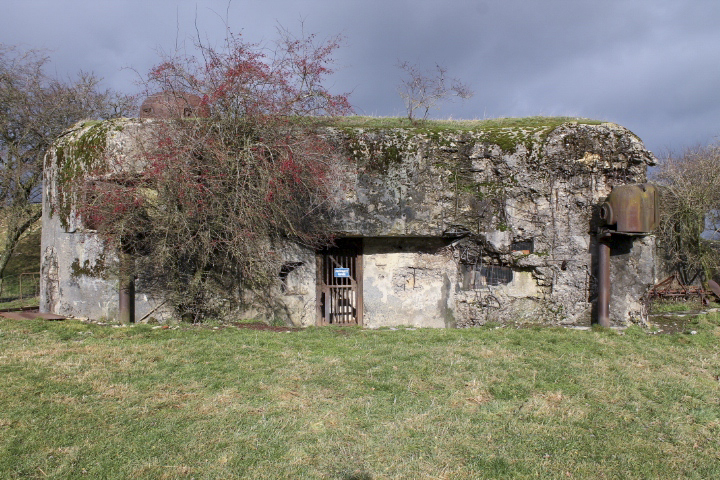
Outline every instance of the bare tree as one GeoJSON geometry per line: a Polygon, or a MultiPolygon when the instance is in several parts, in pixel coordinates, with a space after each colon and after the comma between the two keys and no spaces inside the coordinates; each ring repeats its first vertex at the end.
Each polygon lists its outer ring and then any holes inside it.
{"type": "Polygon", "coordinates": [[[720,231],[720,161],[720,146],[712,145],[687,150],[679,156],[670,155],[662,161],[653,176],[654,181],[661,185],[661,218],[658,234],[658,240],[670,263],[686,275],[690,272],[702,271],[709,279],[720,265],[720,246],[717,241],[717,235],[720,231]]]}
{"type": "Polygon", "coordinates": [[[67,128],[81,119],[90,118],[106,118],[123,115],[131,105],[131,99],[107,91],[101,92],[97,90],[99,79],[91,74],[80,72],[76,79],[64,81],[48,75],[44,69],[49,60],[43,53],[35,50],[21,51],[14,47],[0,44],[0,203],[0,220],[5,230],[0,253],[0,288],[3,274],[13,251],[22,235],[42,215],[39,206],[40,187],[44,154],[55,138],[67,128]]]}
{"type": "Polygon", "coordinates": [[[471,98],[474,93],[468,86],[457,79],[447,79],[447,69],[437,64],[434,71],[422,71],[418,66],[402,60],[397,66],[404,72],[405,76],[401,81],[398,92],[405,103],[408,119],[414,121],[417,111],[423,111],[423,120],[427,119],[430,110],[437,107],[440,102],[456,97],[463,99],[471,98]]]}
{"type": "Polygon", "coordinates": [[[135,255],[134,272],[118,272],[139,277],[144,288],[165,300],[180,316],[198,321],[209,316],[219,316],[246,301],[245,293],[266,291],[277,283],[282,264],[278,243],[293,242],[316,248],[331,242],[329,223],[334,195],[345,160],[326,137],[322,118],[351,112],[346,95],[332,95],[322,84],[331,71],[332,55],[339,43],[335,37],[323,42],[312,36],[296,38],[281,30],[276,49],[266,49],[231,34],[221,49],[197,45],[202,55],[169,57],[149,73],[149,90],[197,95],[207,107],[207,118],[159,121],[145,124],[152,132],[152,140],[146,141],[140,162],[148,167],[131,178],[107,178],[93,185],[86,185],[85,204],[78,209],[85,221],[93,224],[108,243],[135,255]]]}

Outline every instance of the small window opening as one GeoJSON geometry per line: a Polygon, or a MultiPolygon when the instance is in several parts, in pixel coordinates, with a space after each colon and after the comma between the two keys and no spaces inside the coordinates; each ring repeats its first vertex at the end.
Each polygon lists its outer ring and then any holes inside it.
{"type": "Polygon", "coordinates": [[[468,290],[475,290],[483,287],[490,286],[506,285],[512,282],[513,278],[513,271],[510,267],[494,265],[464,265],[464,272],[463,289],[468,290]]]}
{"type": "Polygon", "coordinates": [[[511,251],[516,252],[521,252],[526,254],[530,254],[534,252],[534,242],[531,238],[530,240],[516,241],[511,244],[511,251]]]}
{"type": "Polygon", "coordinates": [[[510,267],[489,265],[487,266],[480,266],[476,274],[476,286],[478,283],[478,279],[481,283],[480,284],[495,286],[503,284],[509,284],[513,278],[513,272],[510,267]]]}
{"type": "Polygon", "coordinates": [[[281,281],[280,287],[282,293],[286,293],[288,290],[288,277],[290,273],[300,266],[302,266],[304,262],[289,262],[282,265],[279,273],[279,277],[281,281]]]}

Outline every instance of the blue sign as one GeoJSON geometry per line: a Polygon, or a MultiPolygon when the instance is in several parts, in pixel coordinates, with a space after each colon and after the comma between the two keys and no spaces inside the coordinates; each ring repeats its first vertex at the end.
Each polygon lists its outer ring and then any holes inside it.
{"type": "Polygon", "coordinates": [[[350,278],[350,269],[348,268],[334,268],[334,277],[337,278],[350,278]]]}

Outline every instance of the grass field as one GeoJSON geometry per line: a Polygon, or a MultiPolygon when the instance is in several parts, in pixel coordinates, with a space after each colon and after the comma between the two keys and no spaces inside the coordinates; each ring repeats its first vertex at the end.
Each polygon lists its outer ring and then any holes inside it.
{"type": "Polygon", "coordinates": [[[0,320],[0,478],[321,478],[336,479],[429,478],[720,478],[720,316],[705,316],[690,326],[697,334],[649,335],[633,326],[622,335],[610,330],[579,331],[550,328],[517,330],[504,328],[375,330],[324,328],[279,332],[205,326],[162,329],[144,325],[117,327],[70,322],[0,320]]]}

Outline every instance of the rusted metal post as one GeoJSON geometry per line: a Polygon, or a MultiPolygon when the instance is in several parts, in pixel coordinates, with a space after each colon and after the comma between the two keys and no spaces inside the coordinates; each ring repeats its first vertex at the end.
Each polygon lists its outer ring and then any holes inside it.
{"type": "Polygon", "coordinates": [[[611,286],[610,281],[610,246],[607,239],[599,239],[598,244],[598,298],[597,303],[598,325],[605,327],[610,327],[609,305],[610,301],[611,286]]]}
{"type": "Polygon", "coordinates": [[[133,276],[127,276],[120,279],[119,288],[119,319],[122,324],[135,323],[135,286],[133,276]]]}
{"type": "Polygon", "coordinates": [[[133,265],[134,261],[134,256],[126,251],[120,251],[120,258],[119,298],[119,319],[122,324],[130,324],[135,323],[135,294],[134,271],[133,265]]]}

